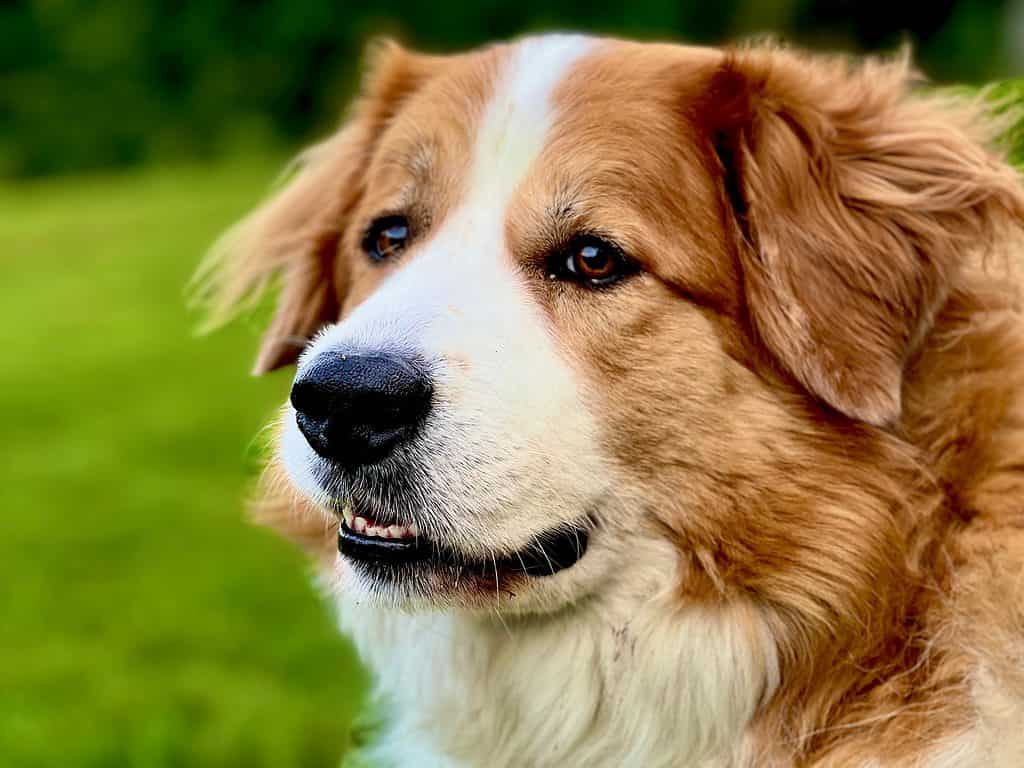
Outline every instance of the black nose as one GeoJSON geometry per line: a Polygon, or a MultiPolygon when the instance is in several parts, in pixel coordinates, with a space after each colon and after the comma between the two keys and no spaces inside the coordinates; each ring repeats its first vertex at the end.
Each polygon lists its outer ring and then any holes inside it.
{"type": "Polygon", "coordinates": [[[428,412],[432,396],[432,387],[428,376],[417,362],[392,354],[355,354],[323,353],[294,382],[291,392],[291,401],[296,411],[297,425],[313,449],[323,457],[351,466],[374,463],[382,459],[413,434],[428,412]]]}

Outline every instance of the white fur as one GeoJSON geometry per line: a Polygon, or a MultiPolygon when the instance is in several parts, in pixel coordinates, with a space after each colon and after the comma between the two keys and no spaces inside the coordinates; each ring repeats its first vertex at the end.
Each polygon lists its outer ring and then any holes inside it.
{"type": "Polygon", "coordinates": [[[1008,766],[1024,766],[1024,722],[1020,716],[1022,702],[1018,696],[1003,687],[998,679],[982,663],[975,676],[971,692],[978,720],[964,733],[939,746],[932,754],[921,761],[921,768],[986,768],[1008,766]]]}
{"type": "MultiPolygon", "coordinates": [[[[303,356],[299,371],[320,353],[349,349],[394,349],[423,356],[431,365],[439,401],[416,442],[423,465],[424,534],[444,537],[471,553],[489,545],[519,547],[542,530],[572,521],[599,502],[603,520],[585,557],[571,569],[537,580],[516,597],[497,596],[494,614],[453,609],[381,591],[340,562],[339,619],[374,672],[390,716],[374,753],[381,764],[419,768],[555,766],[704,766],[711,768],[754,765],[744,731],[757,706],[779,683],[775,650],[763,621],[748,607],[682,609],[673,591],[678,581],[676,552],[647,526],[642,509],[617,496],[614,468],[603,455],[578,377],[556,347],[539,311],[513,268],[504,241],[505,207],[543,148],[553,120],[549,93],[593,43],[584,38],[555,36],[523,41],[506,66],[480,124],[467,197],[429,240],[407,255],[410,260],[344,321],[322,333],[303,356]],[[422,609],[416,614],[393,608],[393,602],[422,609]]],[[[299,491],[323,500],[313,473],[318,461],[290,420],[281,445],[287,467],[299,491]]]]}
{"type": "Polygon", "coordinates": [[[634,550],[635,562],[645,563],[594,599],[552,616],[484,616],[450,613],[407,614],[342,599],[339,605],[342,626],[354,639],[361,654],[377,674],[378,690],[390,715],[373,755],[378,766],[505,768],[579,766],[594,768],[694,766],[719,768],[757,765],[743,731],[763,696],[769,696],[777,683],[777,663],[768,633],[747,636],[741,616],[699,608],[682,611],[672,589],[675,556],[669,546],[648,541],[634,550]]]}

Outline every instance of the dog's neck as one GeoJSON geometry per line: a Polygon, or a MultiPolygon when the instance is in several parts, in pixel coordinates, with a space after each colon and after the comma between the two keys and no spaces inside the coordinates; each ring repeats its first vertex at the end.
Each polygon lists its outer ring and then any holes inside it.
{"type": "Polygon", "coordinates": [[[513,767],[528,765],[645,766],[676,765],[727,766],[749,763],[742,756],[754,749],[747,736],[749,722],[779,681],[772,644],[749,606],[680,610],[676,589],[678,557],[671,546],[651,541],[638,556],[647,564],[642,578],[608,587],[562,614],[545,617],[494,614],[407,613],[341,601],[342,623],[375,673],[388,714],[377,746],[384,765],[513,767]]]}

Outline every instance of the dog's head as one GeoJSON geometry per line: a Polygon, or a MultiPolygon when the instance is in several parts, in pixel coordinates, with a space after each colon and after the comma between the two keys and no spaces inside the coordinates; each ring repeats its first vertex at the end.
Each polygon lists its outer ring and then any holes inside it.
{"type": "Polygon", "coordinates": [[[902,373],[948,292],[964,251],[985,247],[1002,220],[1024,211],[1014,174],[971,137],[954,113],[908,94],[906,62],[847,64],[764,46],[725,51],[545,35],[457,56],[422,56],[388,43],[377,50],[362,94],[341,131],[305,154],[292,181],[228,237],[221,286],[224,306],[236,302],[278,272],[284,276],[278,307],[259,354],[257,372],[299,363],[280,431],[279,459],[306,515],[337,519],[341,568],[347,587],[390,602],[553,608],[672,553],[680,572],[659,574],[694,587],[698,572],[719,591],[733,587],[777,601],[785,594],[832,612],[833,591],[883,579],[892,510],[843,502],[860,491],[849,473],[900,420],[902,373]]]}

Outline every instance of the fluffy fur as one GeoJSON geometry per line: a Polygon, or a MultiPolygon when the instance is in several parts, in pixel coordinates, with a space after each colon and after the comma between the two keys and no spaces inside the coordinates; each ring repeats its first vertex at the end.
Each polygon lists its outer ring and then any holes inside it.
{"type": "Polygon", "coordinates": [[[363,94],[341,131],[304,155],[293,180],[227,237],[212,257],[208,294],[220,319],[280,273],[284,286],[256,368],[260,372],[350,345],[415,351],[432,360],[442,403],[421,436],[387,471],[323,481],[325,469],[300,436],[286,406],[259,507],[260,517],[316,554],[337,600],[341,622],[374,672],[390,715],[375,751],[382,763],[407,766],[785,766],[1010,767],[1024,764],[1024,340],[1017,268],[1024,262],[1024,193],[1018,176],[993,149],[994,128],[979,106],[916,92],[906,59],[854,63],[761,44],[724,51],[548,35],[451,57],[426,57],[387,43],[376,50],[363,94]],[[337,556],[327,501],[348,493],[380,509],[410,506],[425,530],[474,555],[507,551],[538,531],[591,514],[596,521],[591,548],[577,565],[551,578],[471,580],[376,584],[337,556]],[[548,280],[543,260],[579,230],[614,238],[643,270],[603,291],[548,280]],[[373,216],[404,210],[421,236],[397,264],[373,268],[358,246],[373,216]]]}

